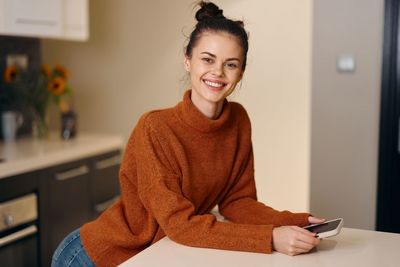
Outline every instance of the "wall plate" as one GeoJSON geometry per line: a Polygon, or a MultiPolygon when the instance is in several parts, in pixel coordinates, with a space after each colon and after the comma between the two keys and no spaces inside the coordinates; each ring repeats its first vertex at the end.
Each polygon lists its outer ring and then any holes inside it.
{"type": "Polygon", "coordinates": [[[21,69],[27,69],[28,67],[28,56],[25,54],[10,54],[6,56],[6,65],[9,66],[14,65],[21,69]]]}

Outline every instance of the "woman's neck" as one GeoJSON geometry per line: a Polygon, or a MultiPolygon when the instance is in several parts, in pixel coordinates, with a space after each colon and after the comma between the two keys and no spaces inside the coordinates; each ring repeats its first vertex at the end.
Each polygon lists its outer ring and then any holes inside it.
{"type": "Polygon", "coordinates": [[[216,102],[210,102],[200,98],[196,97],[197,96],[196,94],[192,94],[191,98],[192,102],[197,109],[205,116],[210,119],[216,119],[220,116],[223,107],[224,101],[216,102]]]}

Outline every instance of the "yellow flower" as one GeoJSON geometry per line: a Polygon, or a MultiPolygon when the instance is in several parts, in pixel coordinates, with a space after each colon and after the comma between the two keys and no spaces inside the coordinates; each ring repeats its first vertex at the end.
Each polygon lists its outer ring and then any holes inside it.
{"type": "Polygon", "coordinates": [[[50,78],[52,74],[51,70],[47,64],[43,64],[41,70],[44,75],[48,78],[50,78]]]}
{"type": "Polygon", "coordinates": [[[48,90],[53,94],[57,96],[61,95],[65,90],[65,83],[66,83],[64,78],[59,76],[58,76],[53,79],[53,81],[52,79],[48,85],[48,90]]]}
{"type": "Polygon", "coordinates": [[[57,74],[63,78],[66,79],[68,78],[68,70],[63,66],[58,64],[56,65],[55,65],[54,69],[57,74]]]}
{"type": "Polygon", "coordinates": [[[16,66],[15,65],[11,65],[6,68],[4,74],[4,79],[6,83],[11,83],[15,80],[18,73],[18,70],[16,66]]]}

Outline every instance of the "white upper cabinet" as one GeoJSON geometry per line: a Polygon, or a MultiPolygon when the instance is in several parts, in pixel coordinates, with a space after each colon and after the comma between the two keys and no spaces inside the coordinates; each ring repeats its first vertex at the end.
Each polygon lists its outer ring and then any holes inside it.
{"type": "Polygon", "coordinates": [[[89,18],[88,14],[89,14],[88,0],[63,0],[63,37],[67,39],[78,40],[84,41],[89,39],[89,18]]]}
{"type": "Polygon", "coordinates": [[[0,0],[0,34],[5,35],[27,36],[36,37],[78,40],[88,40],[88,0],[0,0]]]}
{"type": "Polygon", "coordinates": [[[32,36],[47,37],[60,36],[62,31],[62,0],[5,0],[3,15],[5,19],[4,24],[4,30],[6,34],[26,36],[32,36]]]}
{"type": "Polygon", "coordinates": [[[0,0],[0,34],[4,32],[4,28],[5,20],[4,16],[5,4],[4,0],[0,0]]]}

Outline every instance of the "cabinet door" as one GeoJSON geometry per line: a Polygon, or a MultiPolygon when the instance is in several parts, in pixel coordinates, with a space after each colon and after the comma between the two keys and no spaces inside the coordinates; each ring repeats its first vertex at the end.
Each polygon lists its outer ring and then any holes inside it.
{"type": "Polygon", "coordinates": [[[38,180],[41,174],[39,170],[35,172],[33,172],[17,175],[10,177],[0,179],[0,203],[8,200],[26,195],[38,191],[38,180]]]}
{"type": "Polygon", "coordinates": [[[101,212],[102,212],[114,203],[119,197],[120,192],[119,181],[120,153],[121,152],[117,151],[112,153],[107,154],[94,158],[92,162],[92,171],[90,179],[90,191],[92,210],[92,217],[93,219],[99,216],[101,212]]]}
{"type": "Polygon", "coordinates": [[[41,186],[41,200],[43,204],[41,216],[41,225],[42,233],[41,240],[43,247],[42,249],[44,266],[49,266],[52,254],[58,245],[67,234],[81,226],[90,219],[89,179],[90,173],[89,162],[86,160],[76,162],[67,164],[52,168],[48,170],[48,175],[41,186]]]}
{"type": "Polygon", "coordinates": [[[61,36],[62,30],[62,0],[4,0],[4,8],[3,12],[4,16],[4,33],[12,35],[32,36],[45,37],[54,37],[61,36]]]}
{"type": "Polygon", "coordinates": [[[63,0],[63,29],[62,38],[67,39],[83,41],[88,40],[89,36],[89,24],[88,19],[89,15],[88,4],[88,0],[63,0]]]}

